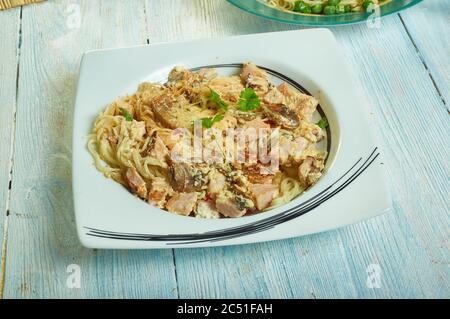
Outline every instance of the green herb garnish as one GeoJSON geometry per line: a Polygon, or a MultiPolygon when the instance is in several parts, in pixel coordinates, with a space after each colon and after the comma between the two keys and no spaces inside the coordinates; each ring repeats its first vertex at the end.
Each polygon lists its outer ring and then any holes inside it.
{"type": "Polygon", "coordinates": [[[129,122],[133,121],[133,117],[126,109],[122,108],[120,108],[120,112],[121,111],[123,116],[125,117],[126,121],[131,121],[129,122]]]}
{"type": "Polygon", "coordinates": [[[240,98],[238,103],[239,107],[239,110],[244,111],[251,111],[257,109],[260,105],[260,100],[256,93],[253,89],[249,88],[244,89],[240,94],[240,98]]]}
{"type": "Polygon", "coordinates": [[[202,118],[202,126],[207,128],[211,128],[214,124],[215,123],[221,121],[224,117],[224,115],[220,114],[218,114],[211,118],[202,118]]]}
{"type": "Polygon", "coordinates": [[[210,89],[211,91],[210,98],[209,96],[209,101],[213,102],[214,103],[222,109],[226,111],[227,109],[228,111],[228,104],[222,100],[219,94],[212,89],[210,89]]]}
{"type": "Polygon", "coordinates": [[[329,126],[329,124],[326,118],[322,118],[322,120],[321,118],[317,124],[320,128],[325,129],[329,126]]]}

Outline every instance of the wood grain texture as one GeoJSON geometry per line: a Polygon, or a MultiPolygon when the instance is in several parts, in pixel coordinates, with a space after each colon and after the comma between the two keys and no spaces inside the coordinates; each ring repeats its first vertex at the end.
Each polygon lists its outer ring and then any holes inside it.
{"type": "Polygon", "coordinates": [[[399,249],[401,256],[405,249],[409,252],[401,257],[405,261],[409,259],[409,267],[400,271],[408,270],[408,278],[416,278],[416,286],[420,286],[424,297],[448,297],[450,290],[450,251],[449,243],[450,191],[448,184],[450,174],[448,160],[450,153],[446,134],[441,134],[450,130],[447,111],[419,56],[405,29],[400,27],[396,16],[384,19],[380,29],[351,28],[354,33],[352,39],[361,39],[361,41],[348,40],[347,28],[337,29],[336,33],[354,67],[372,106],[378,135],[383,147],[388,175],[394,202],[394,214],[399,226],[395,232],[402,232],[405,246],[399,249]]]}
{"type": "Polygon", "coordinates": [[[6,257],[6,241],[2,242],[6,239],[7,223],[7,211],[9,207],[9,192],[10,172],[12,168],[12,164],[11,160],[12,156],[13,136],[16,107],[16,88],[19,42],[20,16],[20,9],[14,9],[0,14],[0,25],[2,25],[2,39],[0,43],[0,111],[2,122],[0,126],[0,299],[2,297],[6,257]]]}
{"type": "MultiPolygon", "coordinates": [[[[425,154],[442,153],[443,136],[431,139],[441,125],[446,126],[439,97],[397,15],[383,20],[382,29],[369,31],[365,25],[335,29],[338,38],[370,97],[376,122],[384,148],[394,197],[394,210],[391,214],[337,231],[284,241],[244,246],[208,249],[176,250],[176,265],[180,298],[212,297],[217,298],[261,298],[274,297],[278,298],[369,297],[445,297],[449,294],[448,272],[444,266],[449,257],[445,242],[448,238],[448,203],[445,199],[447,176],[445,170],[439,169],[439,164],[445,164],[446,153],[434,160],[437,167],[427,170],[422,168],[431,165],[425,154]],[[381,289],[368,289],[367,284],[367,267],[372,264],[380,264],[382,284],[381,289]],[[424,145],[416,143],[417,138],[412,131],[418,126],[423,129],[438,124],[419,138],[424,145]],[[430,232],[434,235],[414,237],[415,232],[430,232]],[[420,182],[421,176],[430,176],[431,184],[420,182]],[[431,118],[423,119],[430,109],[435,110],[431,118]],[[428,195],[431,199],[425,202],[417,194],[428,195]],[[385,113],[395,113],[395,120],[386,117],[385,113]],[[425,111],[419,107],[424,103],[431,105],[425,111]],[[435,256],[440,263],[431,262],[435,256]]],[[[160,2],[147,1],[147,12],[150,28],[150,41],[165,41],[292,29],[297,27],[273,23],[241,12],[222,1],[174,1],[165,2],[164,6],[173,8],[173,16],[159,15],[162,9],[160,2]]]]}
{"type": "MultiPolygon", "coordinates": [[[[242,12],[224,1],[206,0],[86,1],[68,1],[50,2],[23,9],[22,41],[14,156],[14,164],[9,223],[5,297],[100,298],[144,297],[219,298],[380,298],[450,297],[449,178],[449,150],[445,132],[449,131],[448,115],[442,98],[448,101],[448,62],[440,51],[448,47],[446,40],[437,34],[425,39],[430,27],[412,23],[416,20],[425,25],[430,22],[430,10],[433,15],[434,28],[447,25],[450,5],[430,4],[427,11],[412,9],[402,15],[406,29],[398,15],[382,19],[381,29],[369,29],[365,24],[332,29],[371,104],[374,126],[383,151],[394,203],[392,213],[338,230],[295,239],[250,245],[207,249],[187,249],[160,251],[94,251],[80,247],[76,238],[73,211],[70,169],[72,110],[78,64],[82,52],[88,49],[139,44],[147,40],[151,43],[295,29],[300,27],[272,22],[242,12]],[[81,289],[66,288],[66,267],[70,264],[80,264],[82,273],[81,289]],[[372,263],[380,266],[381,287],[375,290],[367,286],[368,267],[372,263]],[[82,22],[79,28],[69,28],[75,21],[71,18],[76,11],[76,4],[80,4],[82,22]]],[[[0,84],[0,110],[15,99],[15,85],[4,80],[0,84]]],[[[13,60],[15,44],[0,41],[0,56],[13,60]]],[[[8,191],[0,178],[0,208],[8,191]]],[[[12,130],[12,119],[0,128],[0,136],[12,130]]],[[[15,69],[0,64],[0,70],[14,78],[15,69]]],[[[5,174],[4,153],[0,152],[0,177],[5,174]]],[[[17,21],[1,12],[0,21],[17,21]]],[[[0,147],[11,145],[2,137],[0,147]]]]}
{"type": "Polygon", "coordinates": [[[5,298],[36,298],[82,298],[87,297],[112,298],[137,297],[164,298],[177,296],[172,251],[97,251],[84,249],[80,246],[75,231],[71,183],[71,146],[73,103],[79,62],[82,52],[91,49],[139,44],[146,41],[144,6],[143,1],[76,1],[58,1],[23,8],[23,38],[20,71],[13,181],[9,227],[5,298]],[[65,271],[70,263],[81,266],[81,289],[70,289],[65,285],[69,274],[65,271]],[[81,23],[78,28],[76,17],[80,13],[81,23]]]}
{"type": "Polygon", "coordinates": [[[450,103],[450,36],[447,34],[450,29],[450,5],[449,1],[435,0],[428,0],[400,14],[404,23],[412,39],[417,47],[419,55],[428,69],[443,99],[447,105],[450,103]]]}
{"type": "Polygon", "coordinates": [[[151,43],[161,42],[177,41],[204,38],[215,38],[234,35],[298,29],[299,27],[282,24],[267,20],[262,19],[249,14],[244,13],[232,5],[225,1],[205,0],[178,0],[158,1],[146,0],[146,8],[149,39],[151,43]]]}

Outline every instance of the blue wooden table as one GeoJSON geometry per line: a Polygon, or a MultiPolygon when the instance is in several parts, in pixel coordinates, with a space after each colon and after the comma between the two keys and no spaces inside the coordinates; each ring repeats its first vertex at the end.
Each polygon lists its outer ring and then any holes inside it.
{"type": "Polygon", "coordinates": [[[382,19],[380,28],[368,28],[365,24],[332,28],[370,102],[378,136],[382,144],[393,200],[393,212],[380,217],[335,231],[294,239],[251,245],[210,249],[139,251],[91,251],[80,246],[75,231],[71,183],[71,136],[74,95],[81,54],[87,50],[159,42],[295,29],[299,27],[264,20],[240,11],[222,0],[136,0],[132,1],[60,0],[0,12],[0,245],[1,249],[0,294],[5,298],[123,298],[229,298],[329,298],[389,298],[450,297],[449,139],[450,65],[450,1],[428,0],[404,12],[382,19]],[[73,276],[78,274],[80,279],[79,285],[73,276]]]}

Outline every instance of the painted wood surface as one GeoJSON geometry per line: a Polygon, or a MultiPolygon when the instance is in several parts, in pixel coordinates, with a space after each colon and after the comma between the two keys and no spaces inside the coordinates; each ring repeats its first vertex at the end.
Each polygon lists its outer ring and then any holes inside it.
{"type": "MultiPolygon", "coordinates": [[[[409,238],[411,229],[405,232],[405,227],[411,228],[416,218],[420,219],[432,206],[421,203],[415,192],[426,194],[434,191],[434,187],[415,182],[416,176],[409,174],[409,170],[416,171],[417,161],[401,170],[408,156],[414,156],[417,149],[413,148],[402,156],[397,155],[405,143],[409,146],[415,138],[410,132],[408,114],[416,108],[419,119],[425,115],[420,106],[425,102],[437,107],[433,119],[417,124],[424,128],[436,120],[445,127],[447,122],[435,90],[422,63],[417,57],[413,46],[397,15],[382,21],[381,29],[369,30],[364,26],[338,28],[334,30],[355,68],[361,71],[359,76],[366,91],[372,92],[370,100],[375,109],[374,115],[378,128],[390,128],[389,132],[400,137],[396,149],[390,150],[388,142],[393,138],[386,134],[380,136],[384,142],[387,156],[392,157],[388,150],[395,154],[397,161],[387,162],[390,171],[395,172],[391,181],[401,189],[393,189],[394,196],[403,194],[404,206],[396,208],[392,214],[334,232],[285,241],[239,247],[187,250],[176,250],[175,256],[180,297],[312,297],[331,297],[336,296],[359,297],[384,297],[445,296],[448,292],[448,282],[441,283],[441,275],[444,279],[449,276],[443,267],[432,265],[424,243],[409,238]],[[367,274],[365,269],[372,264],[379,264],[387,275],[382,289],[368,289],[366,285],[367,274]],[[392,112],[392,106],[403,106],[403,111],[396,116],[407,118],[393,129],[386,123],[385,112],[392,112]],[[395,93],[389,81],[396,83],[403,77],[410,79],[401,89],[407,92],[418,92],[410,96],[404,95],[392,97],[395,93]],[[412,209],[409,213],[414,215],[409,222],[403,210],[412,208],[419,204],[420,209],[412,209]],[[377,66],[387,64],[389,73],[383,74],[377,66]],[[400,188],[404,185],[417,184],[412,190],[406,191],[400,188]],[[404,140],[406,132],[411,135],[410,140],[404,140]],[[417,264],[423,265],[417,270],[417,264]]],[[[192,20],[191,27],[198,31],[193,37],[207,37],[212,33],[229,35],[287,29],[295,27],[270,22],[248,15],[244,19],[239,11],[223,2],[172,1],[174,10],[172,18],[163,17],[165,22],[153,24],[149,38],[157,37],[157,41],[178,40],[192,36],[192,31],[183,28],[186,20],[192,20]],[[196,6],[206,8],[209,13],[204,15],[196,6]],[[246,21],[244,28],[239,25],[240,21],[246,21]],[[225,13],[231,20],[223,19],[225,13]]],[[[439,230],[436,237],[429,239],[441,242],[449,235],[446,221],[448,206],[438,199],[446,192],[445,184],[439,188],[435,207],[440,225],[432,226],[439,230]]],[[[444,136],[439,139],[418,153],[422,155],[440,148],[444,143],[444,136]]],[[[445,247],[433,253],[444,261],[448,259],[448,251],[445,247]]],[[[422,137],[426,139],[436,133],[437,127],[422,137]]],[[[440,181],[445,181],[446,175],[436,172],[440,181]]],[[[428,225],[429,220],[422,220],[418,228],[428,225]]],[[[150,14],[158,10],[146,10],[150,14]]],[[[427,162],[426,156],[421,162],[427,162]]]]}
{"type": "Polygon", "coordinates": [[[0,297],[1,299],[3,288],[4,270],[6,259],[7,212],[9,207],[10,172],[12,168],[12,156],[13,136],[16,106],[16,86],[18,57],[20,16],[20,8],[11,10],[0,15],[0,25],[2,25],[2,38],[0,42],[0,110],[1,117],[0,134],[0,297]]]}
{"type": "MultiPolygon", "coordinates": [[[[369,29],[364,24],[333,29],[371,104],[374,126],[384,151],[385,163],[394,201],[394,210],[389,214],[335,231],[300,238],[260,244],[224,248],[134,252],[130,251],[94,251],[81,248],[75,234],[70,173],[71,121],[78,64],[82,51],[98,48],[295,29],[300,27],[272,22],[242,12],[223,1],[215,0],[111,1],[59,1],[23,8],[22,40],[14,150],[13,185],[9,196],[0,179],[0,200],[11,196],[6,266],[5,297],[104,298],[135,297],[168,297],[195,298],[200,297],[307,298],[450,297],[449,248],[449,150],[445,132],[449,131],[448,115],[443,101],[448,95],[448,62],[438,52],[448,47],[448,38],[435,35],[432,42],[425,39],[426,32],[413,23],[427,20],[429,31],[441,26],[450,8],[429,0],[426,12],[433,12],[434,18],[415,8],[382,20],[380,29],[369,29]],[[66,267],[71,264],[81,265],[82,289],[68,289],[66,267]],[[375,289],[367,287],[368,271],[373,264],[380,266],[381,288],[375,289]],[[73,28],[73,16],[79,3],[82,20],[80,28],[73,28]]],[[[8,128],[1,127],[0,147],[4,146],[3,130],[12,131],[12,117],[8,128]]],[[[4,155],[0,153],[0,178],[4,173],[4,155]]],[[[15,97],[15,82],[6,88],[15,97]]],[[[9,77],[16,78],[13,68],[6,70],[9,77]]],[[[0,87],[7,85],[2,76],[0,87]]]]}
{"type": "Polygon", "coordinates": [[[71,142],[73,101],[81,53],[89,49],[139,44],[146,42],[144,6],[142,1],[81,1],[80,7],[67,5],[74,2],[59,1],[24,7],[22,23],[22,51],[20,57],[20,68],[16,138],[14,157],[13,188],[11,194],[11,212],[9,219],[8,248],[5,287],[5,298],[85,297],[121,298],[126,297],[177,297],[172,251],[95,251],[82,248],[76,238],[73,210],[71,182],[71,142]],[[66,285],[67,267],[72,264],[80,265],[82,276],[81,289],[69,289],[66,285]],[[83,20],[78,29],[75,15],[78,9],[83,20]]]}
{"type": "Polygon", "coordinates": [[[450,102],[450,36],[447,34],[450,29],[450,6],[448,1],[436,0],[426,0],[406,12],[401,14],[401,16],[410,36],[416,45],[419,55],[426,66],[447,107],[450,102]]]}

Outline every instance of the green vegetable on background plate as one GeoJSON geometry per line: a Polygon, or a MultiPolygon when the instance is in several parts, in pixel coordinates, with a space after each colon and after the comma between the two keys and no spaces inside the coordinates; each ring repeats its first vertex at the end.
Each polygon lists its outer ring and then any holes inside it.
{"type": "Polygon", "coordinates": [[[381,0],[377,1],[371,0],[358,0],[351,4],[346,1],[338,0],[324,0],[320,1],[318,0],[319,3],[315,2],[295,1],[294,6],[289,9],[297,13],[309,14],[322,15],[320,14],[327,15],[344,14],[346,13],[368,11],[371,7],[371,5],[379,5],[384,4],[388,0],[381,0]]]}

